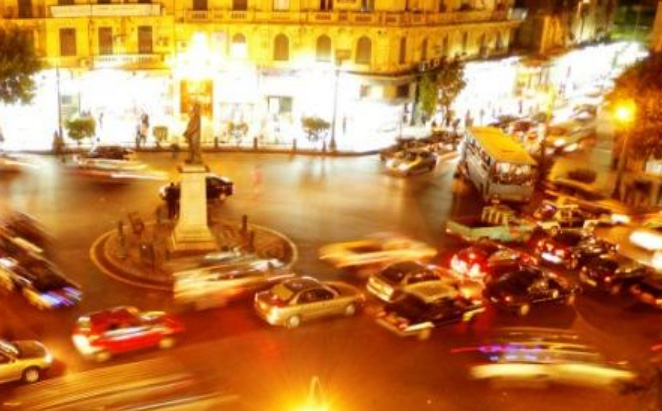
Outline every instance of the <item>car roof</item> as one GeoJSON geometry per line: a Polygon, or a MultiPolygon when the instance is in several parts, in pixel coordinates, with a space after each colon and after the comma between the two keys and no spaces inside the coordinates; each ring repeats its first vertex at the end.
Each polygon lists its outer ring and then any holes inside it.
{"type": "Polygon", "coordinates": [[[87,316],[93,328],[103,328],[107,324],[111,322],[120,322],[124,320],[136,319],[136,314],[140,311],[135,308],[127,306],[120,306],[98,311],[88,314],[87,316]]]}
{"type": "Polygon", "coordinates": [[[445,297],[458,295],[459,293],[456,288],[447,282],[443,281],[429,281],[418,283],[408,286],[406,292],[420,299],[426,303],[428,303],[445,297]]]}
{"type": "Polygon", "coordinates": [[[294,278],[286,280],[282,283],[286,287],[293,292],[298,292],[317,287],[321,285],[320,281],[314,278],[310,277],[301,277],[297,278],[294,278]]]}

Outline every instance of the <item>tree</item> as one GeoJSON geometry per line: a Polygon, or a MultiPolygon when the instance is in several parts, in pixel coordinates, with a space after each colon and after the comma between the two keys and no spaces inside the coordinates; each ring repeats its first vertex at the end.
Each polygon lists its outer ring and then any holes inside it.
{"type": "Polygon", "coordinates": [[[32,37],[29,31],[13,26],[0,27],[0,101],[9,104],[18,102],[26,104],[31,102],[35,94],[35,84],[33,75],[42,69],[42,65],[35,51],[32,37]]]}
{"type": "Polygon", "coordinates": [[[94,118],[90,116],[75,118],[66,121],[65,125],[69,138],[77,142],[78,145],[80,145],[83,139],[93,137],[96,131],[96,123],[94,118]]]}
{"type": "Polygon", "coordinates": [[[452,120],[450,107],[459,94],[464,88],[466,86],[466,82],[464,79],[464,66],[462,62],[457,60],[453,60],[444,64],[439,71],[436,77],[436,83],[439,92],[438,97],[439,104],[442,106],[444,113],[446,126],[450,125],[452,120]]]}
{"type": "Polygon", "coordinates": [[[314,142],[325,139],[328,132],[330,128],[330,123],[319,117],[314,116],[310,117],[304,116],[301,120],[302,127],[309,141],[314,142]]]}
{"type": "Polygon", "coordinates": [[[429,118],[435,114],[439,98],[438,90],[435,84],[435,77],[431,72],[427,72],[422,75],[419,83],[418,96],[418,106],[421,113],[427,118],[429,118]]]}
{"type": "Polygon", "coordinates": [[[619,124],[619,131],[615,144],[615,152],[619,154],[625,132],[630,133],[626,155],[625,159],[637,161],[641,164],[649,158],[662,159],[662,83],[659,79],[662,72],[662,53],[656,53],[626,69],[615,82],[614,90],[607,95],[608,109],[613,112],[619,105],[630,101],[635,104],[634,117],[628,124],[619,124]]]}

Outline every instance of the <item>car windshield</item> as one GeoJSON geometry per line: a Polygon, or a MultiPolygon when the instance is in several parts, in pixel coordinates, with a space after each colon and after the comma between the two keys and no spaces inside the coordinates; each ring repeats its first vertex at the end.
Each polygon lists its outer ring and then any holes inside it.
{"type": "Polygon", "coordinates": [[[568,232],[564,232],[553,237],[553,240],[567,246],[574,246],[578,244],[582,239],[582,235],[577,233],[568,232]]]}
{"type": "Polygon", "coordinates": [[[399,314],[408,317],[416,317],[421,315],[425,312],[427,307],[424,301],[417,297],[411,294],[404,294],[392,304],[392,309],[399,314]]]}
{"type": "Polygon", "coordinates": [[[19,352],[17,347],[12,343],[8,341],[0,339],[0,350],[4,353],[15,357],[19,355],[19,352]]]}
{"type": "Polygon", "coordinates": [[[277,297],[282,301],[288,301],[294,296],[294,292],[284,284],[282,283],[275,286],[271,289],[271,294],[276,296],[277,297]]]}
{"type": "Polygon", "coordinates": [[[418,271],[422,268],[420,265],[414,262],[406,262],[402,263],[398,263],[387,267],[381,271],[380,276],[388,280],[393,282],[397,282],[401,281],[404,277],[406,273],[411,272],[418,271]]]}
{"type": "Polygon", "coordinates": [[[70,285],[62,278],[52,273],[47,273],[47,274],[39,276],[33,283],[34,288],[41,292],[45,292],[55,290],[59,290],[70,285]]]}

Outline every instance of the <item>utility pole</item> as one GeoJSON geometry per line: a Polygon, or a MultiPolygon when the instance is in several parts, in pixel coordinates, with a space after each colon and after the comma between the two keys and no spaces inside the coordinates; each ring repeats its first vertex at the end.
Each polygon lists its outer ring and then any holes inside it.
{"type": "Polygon", "coordinates": [[[58,134],[60,138],[64,138],[62,131],[62,118],[61,95],[60,71],[59,61],[56,66],[56,78],[57,100],[57,106],[58,114],[57,112],[58,124],[58,134]]]}

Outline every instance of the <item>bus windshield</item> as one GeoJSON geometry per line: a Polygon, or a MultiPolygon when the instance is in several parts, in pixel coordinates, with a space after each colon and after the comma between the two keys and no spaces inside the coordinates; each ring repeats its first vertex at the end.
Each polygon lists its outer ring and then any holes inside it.
{"type": "Polygon", "coordinates": [[[497,162],[492,177],[493,182],[501,184],[525,184],[533,182],[535,174],[534,169],[531,165],[521,164],[515,164],[503,162],[497,162]]]}

